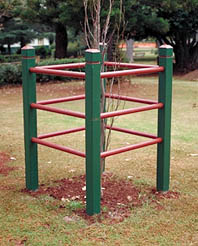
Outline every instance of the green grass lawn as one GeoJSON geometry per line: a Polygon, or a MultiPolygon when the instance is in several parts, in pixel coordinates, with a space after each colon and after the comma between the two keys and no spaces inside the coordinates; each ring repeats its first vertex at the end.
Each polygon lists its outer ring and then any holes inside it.
{"type": "MultiPolygon", "coordinates": [[[[0,246],[7,246],[25,245],[32,246],[54,246],[71,245],[90,246],[94,245],[121,246],[181,246],[198,245],[198,117],[198,83],[183,80],[176,78],[173,83],[172,132],[171,173],[170,189],[180,193],[179,199],[167,199],[159,200],[164,209],[159,210],[149,202],[145,202],[143,206],[132,209],[131,216],[120,223],[109,223],[105,220],[100,223],[88,224],[86,220],[79,218],[69,223],[63,218],[74,215],[71,207],[60,209],[61,202],[45,195],[35,198],[20,191],[25,188],[23,130],[22,95],[21,87],[0,88],[0,120],[1,124],[0,133],[0,152],[4,152],[12,158],[6,165],[18,168],[12,171],[6,176],[0,174],[0,246]]],[[[113,173],[120,178],[126,180],[128,176],[132,176],[132,182],[141,189],[143,196],[148,188],[155,187],[156,171],[156,146],[152,146],[110,157],[106,160],[106,170],[113,173]]],[[[54,185],[54,181],[68,177],[81,175],[85,173],[84,160],[77,157],[41,146],[39,146],[39,180],[40,184],[54,185]]],[[[121,86],[121,93],[130,96],[153,99],[157,99],[157,77],[134,77],[121,86]]],[[[155,110],[116,118],[114,125],[147,132],[156,133],[157,114],[155,110]]],[[[56,115],[44,112],[38,112],[38,133],[45,133],[83,125],[85,121],[69,117],[56,115]]],[[[73,82],[71,83],[57,83],[38,85],[37,94],[39,100],[77,94],[82,94],[83,82],[73,82]]],[[[84,151],[84,132],[59,137],[52,141],[84,151]]],[[[134,137],[119,133],[113,133],[110,149],[136,142],[141,141],[141,138],[134,137]]],[[[84,103],[78,101],[59,105],[59,106],[73,110],[84,111],[84,103]]],[[[120,106],[127,108],[135,105],[130,103],[120,106]]]]}

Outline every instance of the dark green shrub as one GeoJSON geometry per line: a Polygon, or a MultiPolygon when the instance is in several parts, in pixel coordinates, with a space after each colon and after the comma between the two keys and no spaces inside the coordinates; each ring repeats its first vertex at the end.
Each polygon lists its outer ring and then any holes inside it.
{"type": "Polygon", "coordinates": [[[4,63],[17,62],[21,61],[21,55],[17,54],[14,54],[10,55],[0,55],[0,63],[4,63]]]}
{"type": "Polygon", "coordinates": [[[70,58],[58,59],[54,60],[53,58],[51,59],[47,59],[38,63],[37,65],[39,66],[54,65],[62,64],[73,63],[78,63],[83,62],[85,61],[84,57],[82,58],[70,58]]]}
{"type": "Polygon", "coordinates": [[[40,56],[41,58],[45,58],[51,54],[51,52],[49,48],[44,46],[39,46],[41,47],[36,47],[35,51],[36,55],[36,56],[40,56]]]}
{"type": "Polygon", "coordinates": [[[0,67],[0,85],[9,84],[17,84],[22,83],[21,69],[21,65],[15,64],[2,64],[0,67]]]}
{"type": "MultiPolygon", "coordinates": [[[[56,65],[62,64],[73,63],[78,63],[83,62],[86,60],[83,58],[65,58],[63,59],[59,59],[53,60],[55,59],[50,59],[42,61],[37,64],[39,66],[56,65]]],[[[40,82],[46,82],[56,80],[65,81],[69,81],[73,79],[73,78],[66,77],[54,76],[49,75],[37,74],[37,81],[40,82]]],[[[76,70],[74,71],[78,71],[80,70],[76,70]]]]}

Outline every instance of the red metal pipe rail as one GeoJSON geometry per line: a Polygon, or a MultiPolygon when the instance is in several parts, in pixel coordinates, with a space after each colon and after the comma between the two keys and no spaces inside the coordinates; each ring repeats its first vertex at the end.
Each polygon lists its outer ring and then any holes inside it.
{"type": "MultiPolygon", "coordinates": [[[[149,67],[137,69],[118,71],[106,72],[102,72],[101,74],[101,78],[105,78],[118,77],[129,75],[135,75],[148,74],[155,73],[159,72],[164,71],[164,67],[154,66],[150,67],[149,67]]],[[[85,77],[85,73],[83,72],[66,71],[58,70],[62,68],[60,68],[56,69],[39,67],[32,67],[31,69],[30,67],[30,72],[34,73],[51,75],[67,77],[79,78],[84,79],[85,77]]]]}
{"type": "Polygon", "coordinates": [[[159,102],[147,99],[142,99],[133,97],[123,96],[115,94],[105,93],[105,97],[107,98],[111,98],[121,100],[135,102],[140,103],[151,104],[155,104],[159,102]]]}
{"type": "Polygon", "coordinates": [[[38,104],[45,105],[59,103],[72,101],[76,100],[80,100],[85,99],[85,95],[83,94],[84,95],[80,95],[68,97],[62,98],[52,99],[40,101],[37,102],[38,104]]]}
{"type": "MultiPolygon", "coordinates": [[[[144,147],[158,143],[162,142],[162,138],[156,138],[156,139],[140,143],[116,149],[108,151],[102,152],[101,154],[101,158],[104,158],[117,154],[144,147]]],[[[68,147],[63,146],[53,143],[48,142],[40,139],[41,138],[36,138],[34,137],[30,140],[33,142],[39,144],[55,149],[72,154],[85,158],[86,157],[85,153],[82,152],[68,147]]]]}
{"type": "MultiPolygon", "coordinates": [[[[140,112],[154,109],[158,109],[163,107],[163,103],[156,103],[156,104],[135,108],[133,108],[121,110],[110,112],[101,113],[101,119],[117,116],[124,115],[132,113],[140,112]]],[[[55,108],[37,103],[31,103],[31,108],[34,108],[46,111],[62,114],[72,116],[79,118],[85,119],[85,113],[78,112],[74,111],[61,109],[55,108]]]]}
{"type": "Polygon", "coordinates": [[[156,73],[164,71],[164,67],[160,66],[159,68],[159,66],[157,67],[146,68],[134,69],[120,71],[104,72],[101,73],[101,78],[105,78],[118,77],[132,75],[136,75],[147,74],[156,73]]]}
{"type": "Polygon", "coordinates": [[[151,65],[141,64],[127,63],[111,62],[106,61],[105,63],[104,61],[104,65],[106,66],[115,67],[131,68],[135,69],[140,68],[147,68],[160,67],[157,65],[151,65]]]}
{"type": "Polygon", "coordinates": [[[139,136],[146,137],[153,139],[157,139],[158,137],[152,134],[146,133],[141,132],[128,129],[118,127],[112,126],[107,125],[106,128],[109,129],[121,132],[130,134],[139,136]]]}
{"type": "Polygon", "coordinates": [[[64,64],[54,65],[40,66],[36,66],[36,68],[40,68],[51,69],[58,69],[56,70],[67,69],[80,68],[84,68],[85,66],[85,61],[84,63],[80,63],[64,64]]]}
{"type": "Polygon", "coordinates": [[[164,106],[163,103],[157,103],[155,104],[154,104],[146,106],[135,108],[133,108],[121,110],[110,112],[101,113],[101,119],[104,119],[105,118],[117,116],[129,114],[139,112],[145,111],[149,110],[162,108],[164,106]]]}
{"type": "Polygon", "coordinates": [[[101,158],[105,158],[113,155],[125,152],[132,150],[133,150],[144,147],[158,143],[161,143],[162,142],[162,138],[156,138],[156,139],[140,143],[123,147],[116,149],[108,151],[102,152],[101,154],[101,158]]]}
{"type": "Polygon", "coordinates": [[[39,74],[43,74],[59,76],[68,77],[79,78],[83,79],[85,78],[85,74],[84,72],[80,72],[66,71],[51,69],[44,68],[40,67],[31,67],[29,70],[30,72],[39,74]]]}
{"type": "Polygon", "coordinates": [[[82,157],[86,158],[84,157],[87,156],[83,152],[75,150],[71,148],[62,146],[57,144],[48,142],[40,139],[38,138],[33,137],[31,140],[33,142],[39,144],[55,149],[65,152],[76,155],[82,157]]]}
{"type": "Polygon", "coordinates": [[[79,118],[85,119],[85,113],[77,112],[69,110],[65,110],[51,107],[49,106],[43,105],[36,103],[31,103],[31,108],[34,108],[46,111],[57,113],[65,115],[67,115],[79,118]]]}
{"type": "Polygon", "coordinates": [[[73,133],[85,130],[85,127],[80,127],[76,128],[68,129],[67,130],[55,132],[50,133],[46,134],[39,135],[38,138],[39,139],[43,139],[53,137],[67,134],[72,133],[73,133]]]}

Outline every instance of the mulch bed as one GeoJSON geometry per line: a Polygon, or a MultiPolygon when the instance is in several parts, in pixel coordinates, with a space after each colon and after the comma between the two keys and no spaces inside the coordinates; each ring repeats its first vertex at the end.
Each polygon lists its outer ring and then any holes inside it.
{"type": "MultiPolygon", "coordinates": [[[[179,193],[170,191],[165,193],[158,192],[154,189],[149,188],[144,195],[140,192],[142,191],[134,185],[131,180],[122,180],[115,176],[111,173],[104,173],[102,180],[102,187],[103,195],[101,199],[101,214],[93,216],[88,216],[86,213],[85,208],[81,209],[74,210],[74,213],[88,221],[89,223],[100,222],[104,221],[104,219],[108,219],[112,223],[117,223],[122,221],[126,218],[130,216],[132,211],[136,207],[141,207],[146,201],[152,203],[158,209],[163,209],[163,206],[158,202],[162,199],[176,199],[179,197],[179,193]]],[[[46,187],[45,185],[41,185],[37,191],[31,191],[23,190],[23,192],[26,192],[35,197],[46,194],[56,199],[63,201],[60,206],[60,208],[65,208],[64,202],[77,201],[85,204],[86,200],[85,181],[85,175],[80,176],[66,179],[62,179],[55,182],[55,186],[51,187],[46,187]]]]}
{"type": "Polygon", "coordinates": [[[195,70],[190,72],[182,76],[182,79],[187,80],[194,81],[198,81],[198,69],[195,70]]]}

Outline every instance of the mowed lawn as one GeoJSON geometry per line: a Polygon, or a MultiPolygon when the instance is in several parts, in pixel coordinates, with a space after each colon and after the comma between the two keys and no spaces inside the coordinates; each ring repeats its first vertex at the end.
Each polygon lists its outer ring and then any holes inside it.
{"type": "MultiPolygon", "coordinates": [[[[34,246],[58,246],[67,245],[90,246],[94,245],[117,246],[125,246],[129,245],[138,246],[198,246],[198,82],[184,80],[175,77],[173,84],[172,129],[171,172],[170,190],[179,193],[179,197],[172,199],[163,199],[159,200],[160,209],[148,200],[142,206],[132,208],[130,216],[121,222],[110,222],[105,219],[96,223],[90,224],[84,219],[80,217],[71,221],[66,220],[67,216],[73,216],[73,207],[70,206],[60,209],[63,202],[44,195],[35,198],[21,191],[25,188],[25,165],[24,160],[22,90],[20,86],[14,87],[0,87],[0,154],[10,160],[3,165],[5,166],[16,168],[5,174],[0,174],[0,246],[25,245],[34,246]]],[[[147,190],[156,186],[156,145],[110,157],[106,161],[106,171],[114,174],[120,179],[127,180],[129,176],[134,185],[141,190],[140,196],[144,196],[147,190]]],[[[85,166],[84,159],[44,147],[39,145],[39,183],[54,187],[56,180],[85,174],[85,166]]],[[[157,77],[133,77],[122,83],[119,93],[130,96],[153,99],[157,99],[157,77]]],[[[117,117],[113,125],[156,134],[157,111],[152,111],[117,117]]],[[[46,133],[84,125],[84,121],[75,118],[38,111],[38,133],[46,133]]],[[[38,84],[37,89],[37,96],[38,100],[79,94],[83,93],[84,82],[79,81],[67,83],[61,83],[38,84]]],[[[51,141],[83,151],[84,151],[84,132],[58,137],[51,141]]],[[[144,138],[130,136],[126,134],[112,132],[110,149],[142,141],[144,138]]],[[[56,105],[59,107],[84,112],[84,101],[77,101],[56,105]]],[[[137,105],[130,103],[121,103],[120,108],[129,108],[137,105]]],[[[4,169],[1,161],[0,170],[4,169]]]]}

